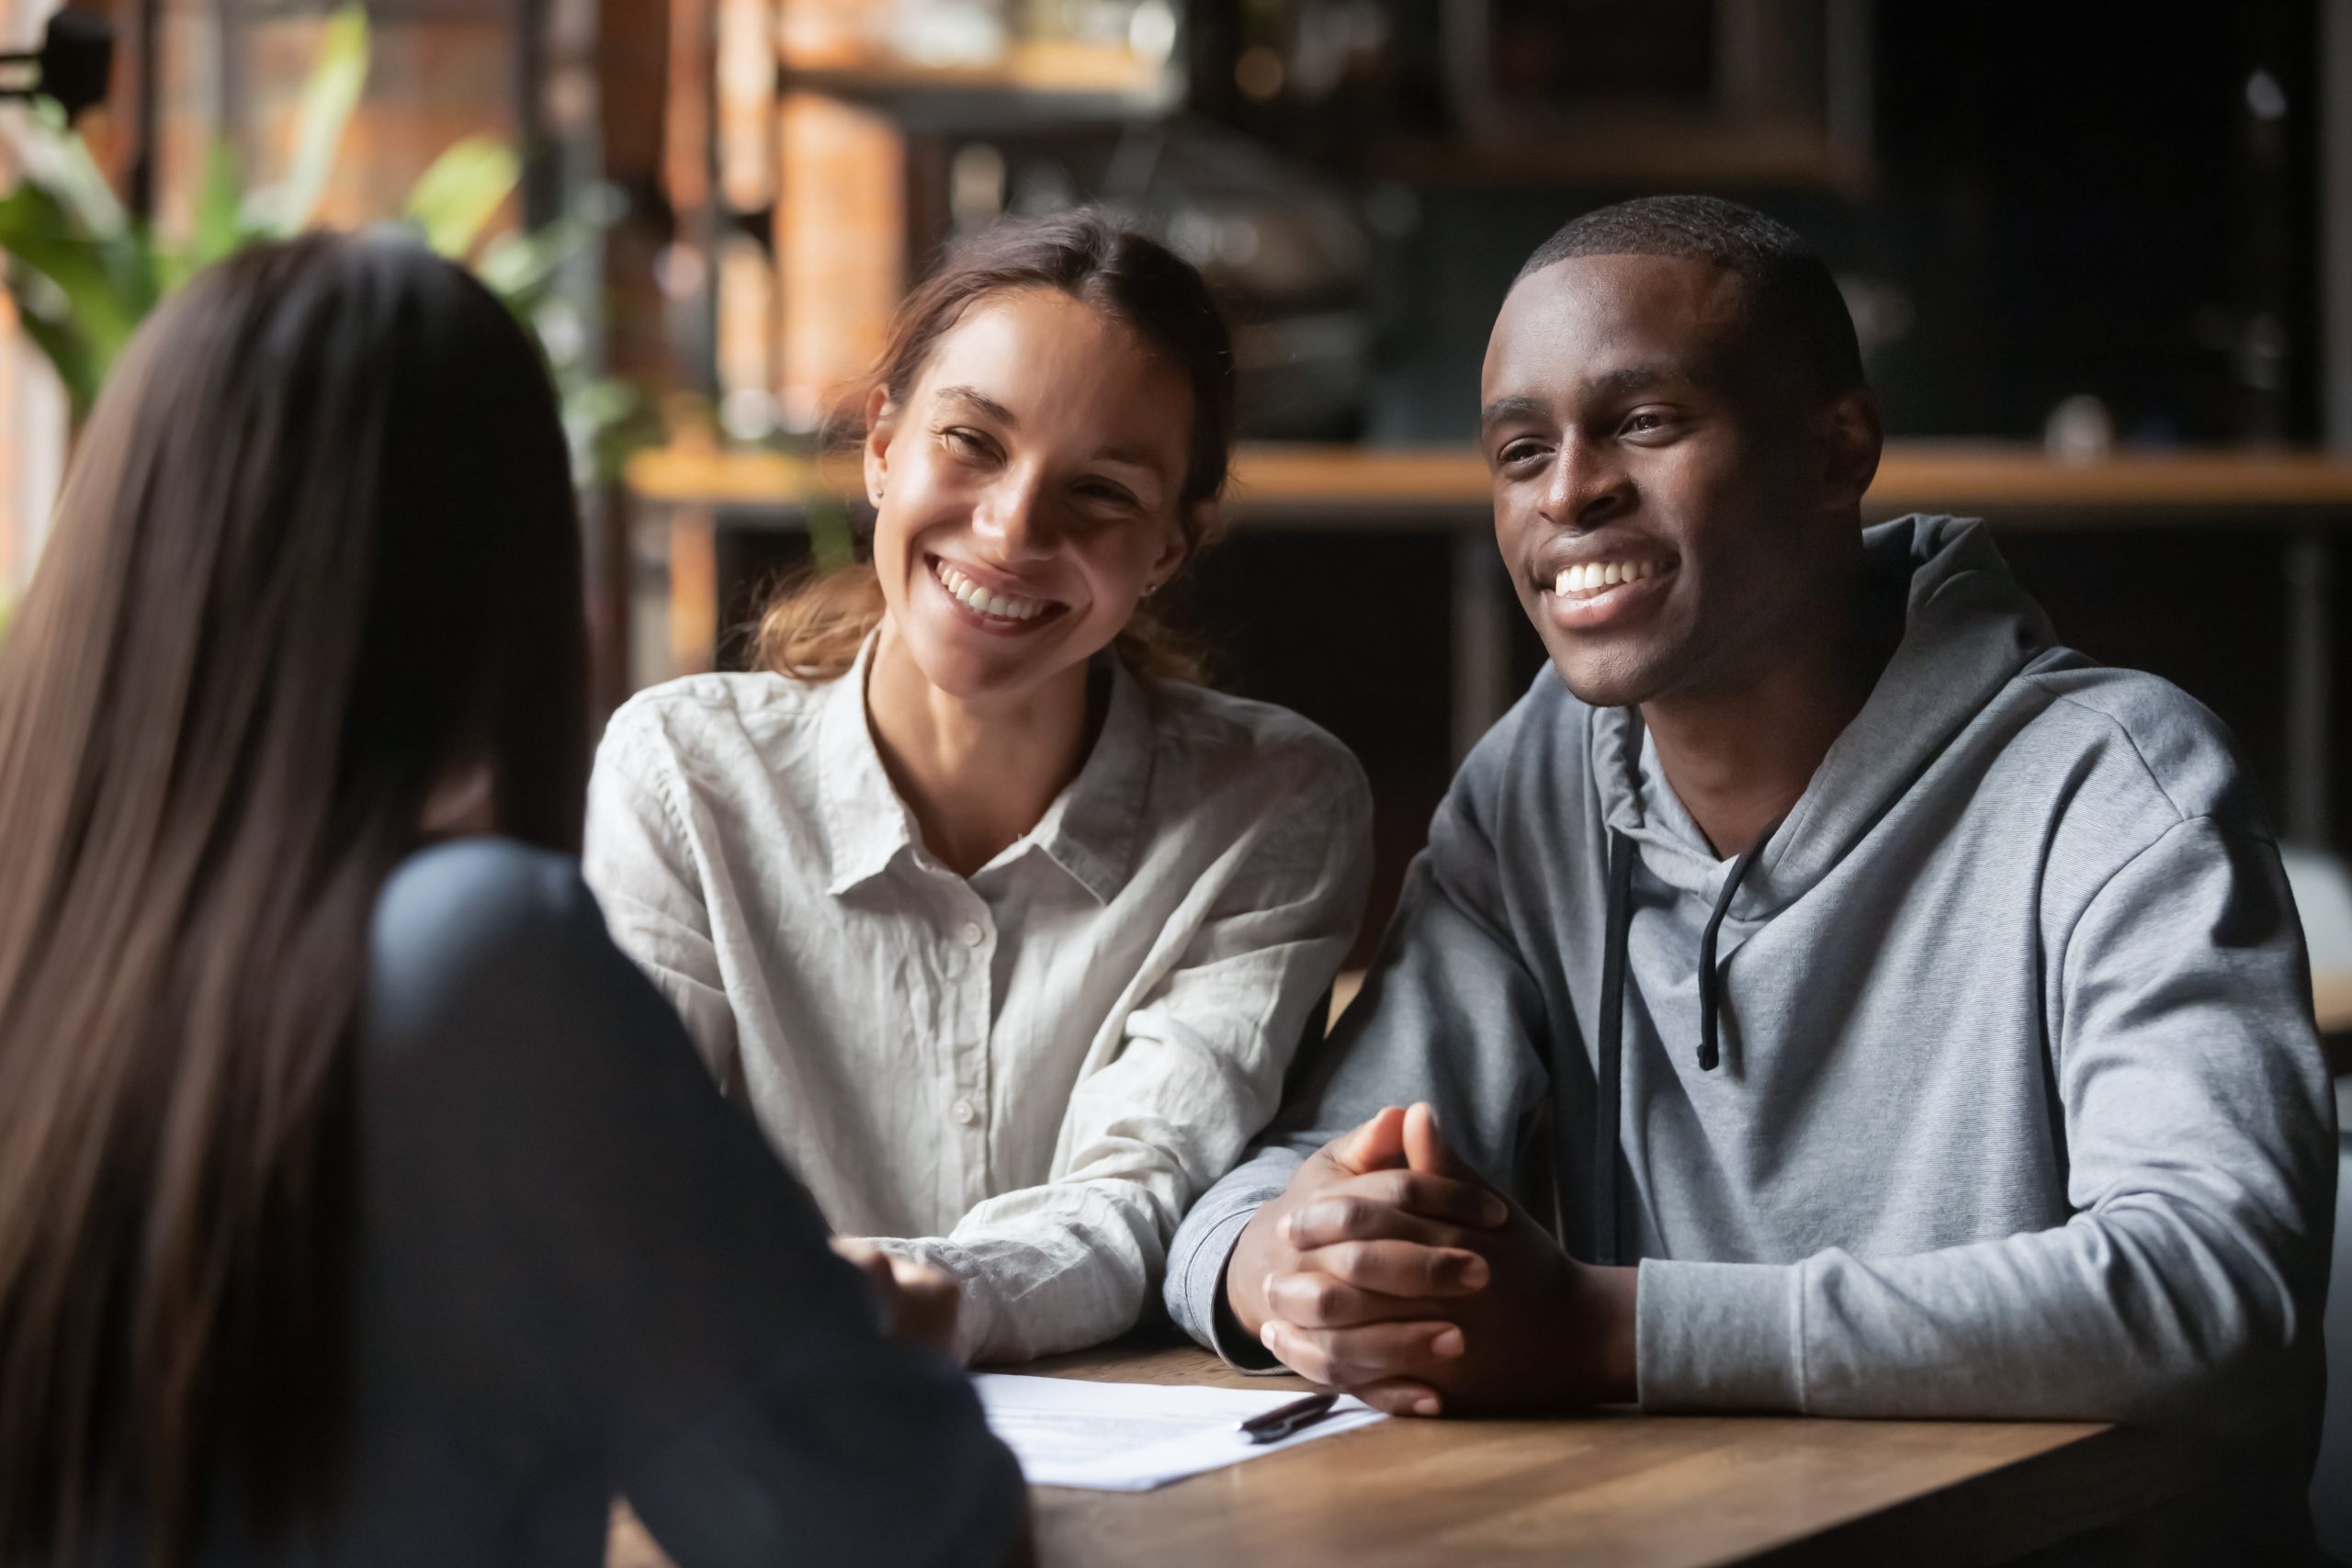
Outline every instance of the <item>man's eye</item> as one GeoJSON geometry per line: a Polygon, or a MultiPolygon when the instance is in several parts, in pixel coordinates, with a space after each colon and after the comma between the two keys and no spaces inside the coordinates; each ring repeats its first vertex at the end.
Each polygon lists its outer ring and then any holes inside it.
{"type": "Polygon", "coordinates": [[[1541,457],[1543,448],[1532,442],[1512,443],[1502,450],[1498,457],[1498,462],[1505,467],[1515,467],[1541,457]]]}
{"type": "Polygon", "coordinates": [[[1642,412],[1632,415],[1626,422],[1625,428],[1629,434],[1651,433],[1667,428],[1668,421],[1665,415],[1655,412],[1642,412]]]}

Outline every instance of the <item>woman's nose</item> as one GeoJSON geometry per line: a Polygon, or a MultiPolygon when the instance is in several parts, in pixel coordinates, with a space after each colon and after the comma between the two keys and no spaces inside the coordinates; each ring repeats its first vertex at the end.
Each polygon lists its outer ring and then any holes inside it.
{"type": "Polygon", "coordinates": [[[1041,487],[1031,478],[1014,473],[989,486],[974,511],[974,531],[985,547],[1001,560],[1012,562],[1038,558],[1051,549],[1051,527],[1041,487]]]}

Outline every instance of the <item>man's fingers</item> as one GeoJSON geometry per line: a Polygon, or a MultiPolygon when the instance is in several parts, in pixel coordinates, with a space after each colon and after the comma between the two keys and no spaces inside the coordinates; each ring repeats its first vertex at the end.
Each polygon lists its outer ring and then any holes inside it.
{"type": "Polygon", "coordinates": [[[1371,1244],[1399,1248],[1399,1256],[1386,1263],[1361,1259],[1351,1250],[1364,1244],[1346,1244],[1309,1255],[1316,1267],[1267,1275],[1261,1288],[1268,1315],[1305,1327],[1346,1327],[1378,1322],[1430,1319],[1443,1298],[1469,1294],[1477,1287],[1462,1282],[1466,1276],[1484,1283],[1487,1265],[1475,1254],[1451,1254],[1398,1244],[1371,1244]],[[1409,1291],[1364,1284],[1367,1279],[1384,1280],[1401,1287],[1419,1279],[1432,1281],[1428,1288],[1409,1291]],[[1333,1255],[1341,1255],[1354,1271],[1346,1277],[1323,1266],[1333,1255]]]}
{"type": "Polygon", "coordinates": [[[1426,1102],[1417,1102],[1407,1110],[1400,1127],[1400,1134],[1408,1166],[1413,1170],[1431,1175],[1460,1178],[1468,1173],[1457,1164],[1442,1137],[1432,1108],[1426,1102]]]}
{"type": "Polygon", "coordinates": [[[1501,1225],[1509,1217],[1509,1208],[1501,1197],[1477,1180],[1404,1169],[1385,1169],[1359,1176],[1332,1190],[1334,1193],[1364,1196],[1430,1220],[1452,1224],[1488,1229],[1501,1225]]]}
{"type": "MultiPolygon", "coordinates": [[[[1401,1240],[1344,1241],[1318,1247],[1302,1258],[1309,1267],[1300,1272],[1307,1278],[1329,1280],[1333,1285],[1391,1299],[1418,1300],[1466,1296],[1484,1289],[1492,1273],[1487,1259],[1466,1248],[1428,1246],[1401,1240]]],[[[1394,1312],[1365,1314],[1359,1322],[1402,1315],[1394,1312]]],[[[1314,1321],[1284,1309],[1280,1314],[1300,1324],[1314,1321]]],[[[1310,1294],[1306,1286],[1296,1291],[1303,1301],[1310,1294]]]]}
{"type": "Polygon", "coordinates": [[[1442,1400],[1437,1391],[1428,1385],[1410,1379],[1396,1378],[1382,1380],[1352,1388],[1347,1392],[1366,1404],[1393,1416],[1436,1416],[1442,1412],[1442,1400]]]}
{"type": "Polygon", "coordinates": [[[1295,1208],[1283,1219],[1278,1228],[1278,1237],[1295,1251],[1303,1252],[1345,1241],[1387,1239],[1416,1242],[1424,1245],[1442,1245],[1456,1233],[1453,1227],[1438,1225],[1389,1202],[1349,1192],[1322,1195],[1295,1208]]]}
{"type": "Polygon", "coordinates": [[[1461,1329],[1453,1324],[1429,1321],[1379,1323],[1342,1328],[1306,1328],[1274,1317],[1261,1330],[1261,1341],[1279,1359],[1310,1381],[1348,1390],[1396,1378],[1427,1377],[1434,1369],[1460,1357],[1465,1345],[1461,1329]]]}
{"type": "Polygon", "coordinates": [[[1401,1108],[1388,1107],[1328,1145],[1325,1151],[1335,1163],[1352,1175],[1403,1164],[1406,1158],[1402,1134],[1406,1113],[1401,1108]]]}
{"type": "Polygon", "coordinates": [[[1276,1235],[1283,1243],[1299,1251],[1351,1240],[1396,1239],[1439,1247],[1459,1246],[1465,1229],[1488,1230],[1487,1216],[1509,1213],[1495,1194],[1463,1184],[1396,1170],[1359,1178],[1300,1204],[1281,1219],[1276,1235]]]}

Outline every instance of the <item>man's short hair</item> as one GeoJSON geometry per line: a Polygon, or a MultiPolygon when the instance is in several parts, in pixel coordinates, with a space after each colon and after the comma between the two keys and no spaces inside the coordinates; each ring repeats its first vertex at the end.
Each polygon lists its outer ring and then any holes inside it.
{"type": "Polygon", "coordinates": [[[1680,195],[1642,197],[1599,209],[1574,219],[1537,248],[1520,271],[1516,281],[1566,259],[1604,255],[1653,255],[1706,262],[1742,279],[1749,322],[1778,334],[1814,375],[1821,390],[1832,394],[1867,385],[1853,321],[1824,261],[1792,228],[1753,209],[1712,196],[1680,195]]]}

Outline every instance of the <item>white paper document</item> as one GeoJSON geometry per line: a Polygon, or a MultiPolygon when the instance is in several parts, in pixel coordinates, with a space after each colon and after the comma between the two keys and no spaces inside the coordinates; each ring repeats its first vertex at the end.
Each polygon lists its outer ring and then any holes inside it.
{"type": "Polygon", "coordinates": [[[1351,1397],[1342,1397],[1330,1414],[1289,1438],[1252,1445],[1235,1423],[1299,1398],[1297,1393],[985,1373],[973,1378],[991,1430],[1012,1450],[1030,1483],[1114,1490],[1148,1490],[1193,1474],[1351,1430],[1386,1417],[1351,1397]]]}

